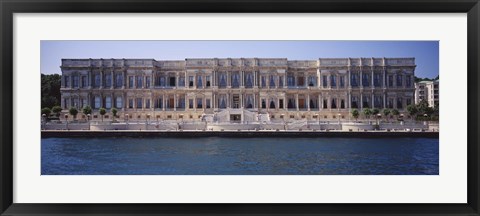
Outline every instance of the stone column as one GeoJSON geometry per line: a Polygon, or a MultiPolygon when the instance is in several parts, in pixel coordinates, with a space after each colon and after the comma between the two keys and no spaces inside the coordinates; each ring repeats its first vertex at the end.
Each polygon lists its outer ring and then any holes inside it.
{"type": "Polygon", "coordinates": [[[310,111],[310,96],[311,95],[307,94],[307,110],[310,111]]]}
{"type": "Polygon", "coordinates": [[[165,106],[166,108],[166,96],[164,93],[162,96],[162,110],[165,111],[166,110],[165,106]]]}
{"type": "Polygon", "coordinates": [[[174,94],[174,101],[173,108],[174,106],[174,111],[176,111],[177,103],[178,103],[177,98],[177,94],[174,94]]]}
{"type": "Polygon", "coordinates": [[[111,86],[111,87],[109,88],[114,89],[115,85],[113,84],[117,84],[115,82],[114,70],[112,70],[111,73],[111,80],[110,78],[111,84],[110,82],[111,86]]]}
{"type": "Polygon", "coordinates": [[[318,97],[319,103],[319,111],[322,111],[323,109],[323,103],[322,96],[320,93],[318,97]]]}
{"type": "Polygon", "coordinates": [[[298,97],[298,94],[295,94],[295,101],[296,105],[295,103],[296,107],[296,110],[299,111],[298,97]]]}
{"type": "Polygon", "coordinates": [[[375,108],[375,106],[374,95],[375,95],[373,91],[372,90],[371,101],[371,106],[370,104],[371,108],[375,108]]]}
{"type": "Polygon", "coordinates": [[[360,105],[359,108],[360,106],[360,110],[363,110],[363,94],[361,91],[360,96],[360,105]]]}
{"type": "Polygon", "coordinates": [[[104,85],[103,86],[104,82],[104,73],[102,69],[100,72],[100,87],[98,88],[102,89],[104,85]]]}

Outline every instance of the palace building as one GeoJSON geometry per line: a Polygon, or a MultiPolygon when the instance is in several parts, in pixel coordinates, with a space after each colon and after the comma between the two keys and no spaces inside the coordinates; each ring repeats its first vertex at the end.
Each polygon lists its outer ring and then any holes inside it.
{"type": "Polygon", "coordinates": [[[406,106],[415,102],[414,72],[416,67],[414,58],[322,58],[314,60],[288,60],[284,58],[209,58],[207,59],[189,59],[174,61],[166,61],[150,59],[62,59],[61,105],[66,115],[72,106],[80,110],[79,118],[86,118],[81,113],[81,108],[89,105],[93,108],[92,119],[101,119],[98,113],[99,107],[107,109],[106,119],[110,115],[110,108],[118,109],[118,120],[173,119],[200,121],[230,122],[261,121],[273,119],[304,119],[313,120],[317,119],[334,120],[338,118],[350,118],[351,109],[380,108],[398,109],[402,113],[406,106]]]}

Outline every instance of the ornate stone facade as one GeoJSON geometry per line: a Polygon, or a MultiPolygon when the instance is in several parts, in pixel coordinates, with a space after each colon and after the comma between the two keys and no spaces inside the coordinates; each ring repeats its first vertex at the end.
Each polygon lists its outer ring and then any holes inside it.
{"type": "MultiPolygon", "coordinates": [[[[415,102],[414,72],[416,67],[414,58],[322,58],[315,60],[292,61],[285,58],[232,58],[214,59],[188,59],[176,61],[159,61],[152,59],[62,59],[62,72],[61,105],[65,113],[71,107],[81,108],[90,104],[93,110],[93,120],[99,119],[98,109],[103,107],[109,110],[114,107],[119,111],[117,115],[120,121],[127,117],[132,120],[153,119],[178,119],[195,121],[201,119],[206,115],[217,113],[228,110],[230,115],[215,121],[245,121],[244,112],[266,115],[270,118],[321,120],[334,120],[338,118],[349,118],[351,109],[376,108],[385,108],[398,109],[401,113],[407,105],[415,102]]],[[[81,118],[86,118],[80,113],[81,118]]]]}

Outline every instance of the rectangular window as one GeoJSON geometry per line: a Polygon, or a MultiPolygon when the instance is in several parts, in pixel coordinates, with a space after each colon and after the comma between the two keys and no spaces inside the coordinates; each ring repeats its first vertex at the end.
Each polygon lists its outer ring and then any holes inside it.
{"type": "Polygon", "coordinates": [[[127,107],[131,109],[134,108],[134,100],[133,99],[129,99],[129,107],[127,107]]]}
{"type": "Polygon", "coordinates": [[[295,80],[294,76],[288,76],[287,79],[287,86],[289,87],[293,87],[295,82],[295,80]]]}
{"type": "Polygon", "coordinates": [[[189,99],[189,109],[193,109],[194,105],[193,99],[189,99]]]}
{"type": "Polygon", "coordinates": [[[327,77],[328,76],[324,75],[322,77],[322,87],[325,88],[328,86],[327,82],[328,83],[327,77]]]}
{"type": "Polygon", "coordinates": [[[238,88],[240,85],[240,81],[239,74],[233,74],[231,78],[232,80],[232,87],[234,88],[238,88]]]}
{"type": "Polygon", "coordinates": [[[206,76],[206,86],[207,88],[211,87],[211,76],[206,76]]]}
{"type": "Polygon", "coordinates": [[[79,78],[80,77],[76,76],[71,77],[73,78],[73,88],[78,88],[79,86],[79,78]]]}
{"type": "Polygon", "coordinates": [[[331,82],[330,83],[331,87],[336,87],[336,76],[334,75],[330,75],[330,80],[331,82]]]}
{"type": "Polygon", "coordinates": [[[165,77],[160,77],[160,85],[161,87],[165,87],[166,86],[165,77]]]}
{"type": "Polygon", "coordinates": [[[146,88],[150,88],[151,82],[150,84],[151,80],[151,78],[152,77],[149,76],[145,77],[145,83],[146,81],[145,86],[146,88]]]}
{"type": "Polygon", "coordinates": [[[211,105],[210,101],[212,101],[210,99],[206,99],[206,107],[207,109],[211,108],[211,107],[210,103],[211,105]]]}
{"type": "Polygon", "coordinates": [[[314,76],[309,76],[308,79],[308,86],[312,87],[316,86],[316,80],[314,76]]]}
{"type": "Polygon", "coordinates": [[[375,73],[374,76],[374,86],[377,87],[381,87],[381,82],[380,84],[381,77],[380,79],[381,75],[380,73],[375,73]]]}
{"type": "Polygon", "coordinates": [[[403,99],[399,97],[398,99],[397,97],[397,109],[403,109],[403,99]]]}
{"type": "Polygon", "coordinates": [[[284,86],[283,77],[284,76],[280,76],[279,79],[279,87],[283,87],[284,86]]]}
{"type": "Polygon", "coordinates": [[[111,75],[112,74],[107,74],[105,77],[105,87],[111,87],[111,82],[112,84],[111,80],[112,82],[111,75]]]}
{"type": "Polygon", "coordinates": [[[270,75],[270,77],[269,84],[270,88],[275,88],[276,84],[275,83],[275,76],[274,75],[270,75]]]}
{"type": "Polygon", "coordinates": [[[112,104],[111,97],[109,96],[108,95],[105,99],[105,107],[106,109],[110,109],[112,104]]]}
{"type": "Polygon", "coordinates": [[[402,87],[403,85],[403,79],[402,81],[403,76],[399,74],[398,76],[397,74],[396,86],[398,87],[402,87]]]}
{"type": "Polygon", "coordinates": [[[261,99],[261,108],[264,109],[266,108],[266,100],[265,99],[261,99]]]}
{"type": "Polygon", "coordinates": [[[137,110],[138,108],[142,108],[143,106],[143,102],[142,98],[137,98],[136,101],[136,106],[137,110]]]}
{"type": "Polygon", "coordinates": [[[247,74],[246,75],[245,86],[248,88],[252,88],[253,86],[253,74],[249,73],[247,74]]]}
{"type": "Polygon", "coordinates": [[[362,86],[365,87],[369,87],[370,85],[369,79],[370,81],[370,76],[367,74],[362,74],[362,86]]]}
{"type": "Polygon", "coordinates": [[[203,108],[203,103],[202,105],[203,99],[201,98],[197,98],[197,108],[203,108]]]}
{"type": "Polygon", "coordinates": [[[81,79],[81,83],[82,87],[81,85],[82,88],[86,88],[88,84],[87,83],[87,77],[86,76],[82,76],[81,79]]]}
{"type": "Polygon", "coordinates": [[[345,87],[345,76],[340,76],[340,87],[343,88],[345,87]]]}
{"type": "Polygon", "coordinates": [[[100,87],[101,83],[101,81],[100,74],[95,74],[94,77],[94,87],[98,87],[96,88],[100,87]]]}
{"type": "Polygon", "coordinates": [[[261,87],[266,87],[266,77],[265,76],[261,76],[261,87]]]}
{"type": "Polygon", "coordinates": [[[176,77],[169,77],[169,86],[173,87],[176,86],[176,77]]]}
{"type": "Polygon", "coordinates": [[[202,76],[197,76],[197,86],[196,84],[197,88],[203,88],[203,83],[202,76]]]}
{"type": "Polygon", "coordinates": [[[358,97],[356,96],[351,96],[351,108],[358,108],[358,97]]]}
{"type": "Polygon", "coordinates": [[[121,74],[117,74],[115,80],[116,78],[116,85],[117,89],[118,87],[122,87],[123,85],[123,75],[121,74]]]}
{"type": "Polygon", "coordinates": [[[143,86],[143,77],[141,76],[136,76],[136,88],[142,88],[143,86]]]}
{"type": "Polygon", "coordinates": [[[69,76],[64,76],[64,80],[65,86],[66,88],[70,87],[70,80],[69,76]]]}
{"type": "Polygon", "coordinates": [[[123,106],[123,101],[122,97],[117,97],[116,100],[116,108],[122,108],[123,106]]]}
{"type": "Polygon", "coordinates": [[[394,107],[394,102],[393,98],[388,98],[388,108],[393,109],[394,107]]]}
{"type": "Polygon", "coordinates": [[[382,97],[380,96],[374,96],[374,107],[377,108],[382,108],[382,97]]]}
{"type": "Polygon", "coordinates": [[[394,85],[393,80],[394,79],[393,75],[389,75],[388,78],[388,85],[389,87],[393,87],[393,83],[394,85]]]}
{"type": "Polygon", "coordinates": [[[193,76],[189,76],[189,87],[193,87],[194,83],[194,77],[193,76]]]}
{"type": "Polygon", "coordinates": [[[150,99],[146,99],[145,102],[145,108],[149,109],[150,107],[150,99]]]}
{"type": "Polygon", "coordinates": [[[129,78],[129,88],[134,88],[134,77],[132,76],[127,77],[129,78]]]}
{"type": "Polygon", "coordinates": [[[101,98],[99,96],[95,96],[94,101],[94,108],[96,109],[100,108],[101,104],[101,98]]]}
{"type": "Polygon", "coordinates": [[[185,77],[179,77],[179,85],[178,83],[179,87],[185,87],[185,77]]]}
{"type": "Polygon", "coordinates": [[[164,98],[160,97],[156,99],[155,102],[155,108],[162,108],[163,106],[163,99],[164,98]]]}
{"type": "Polygon", "coordinates": [[[354,87],[358,87],[358,74],[351,74],[351,86],[354,87]]]}
{"type": "Polygon", "coordinates": [[[305,86],[305,80],[303,79],[306,79],[302,76],[300,76],[299,78],[298,76],[297,86],[301,87],[305,86]]]}
{"type": "Polygon", "coordinates": [[[412,87],[411,84],[411,75],[407,75],[406,78],[405,82],[406,80],[406,87],[412,87]]]}

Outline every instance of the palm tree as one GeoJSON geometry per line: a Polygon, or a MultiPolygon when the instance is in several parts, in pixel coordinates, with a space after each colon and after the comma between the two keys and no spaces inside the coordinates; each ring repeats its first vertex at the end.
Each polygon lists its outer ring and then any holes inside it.
{"type": "Polygon", "coordinates": [[[353,109],[351,112],[352,116],[357,120],[355,121],[358,121],[359,113],[360,112],[356,109],[353,109]]]}
{"type": "Polygon", "coordinates": [[[103,123],[103,118],[106,113],[105,107],[104,109],[103,107],[99,109],[99,112],[102,117],[102,121],[103,123]]]}
{"type": "Polygon", "coordinates": [[[75,107],[71,107],[69,110],[70,115],[72,115],[75,121],[76,117],[77,113],[78,115],[78,111],[75,107]]]}
{"type": "Polygon", "coordinates": [[[384,110],[383,108],[383,113],[388,123],[389,119],[388,121],[389,116],[391,113],[390,109],[386,108],[384,110]]]}

